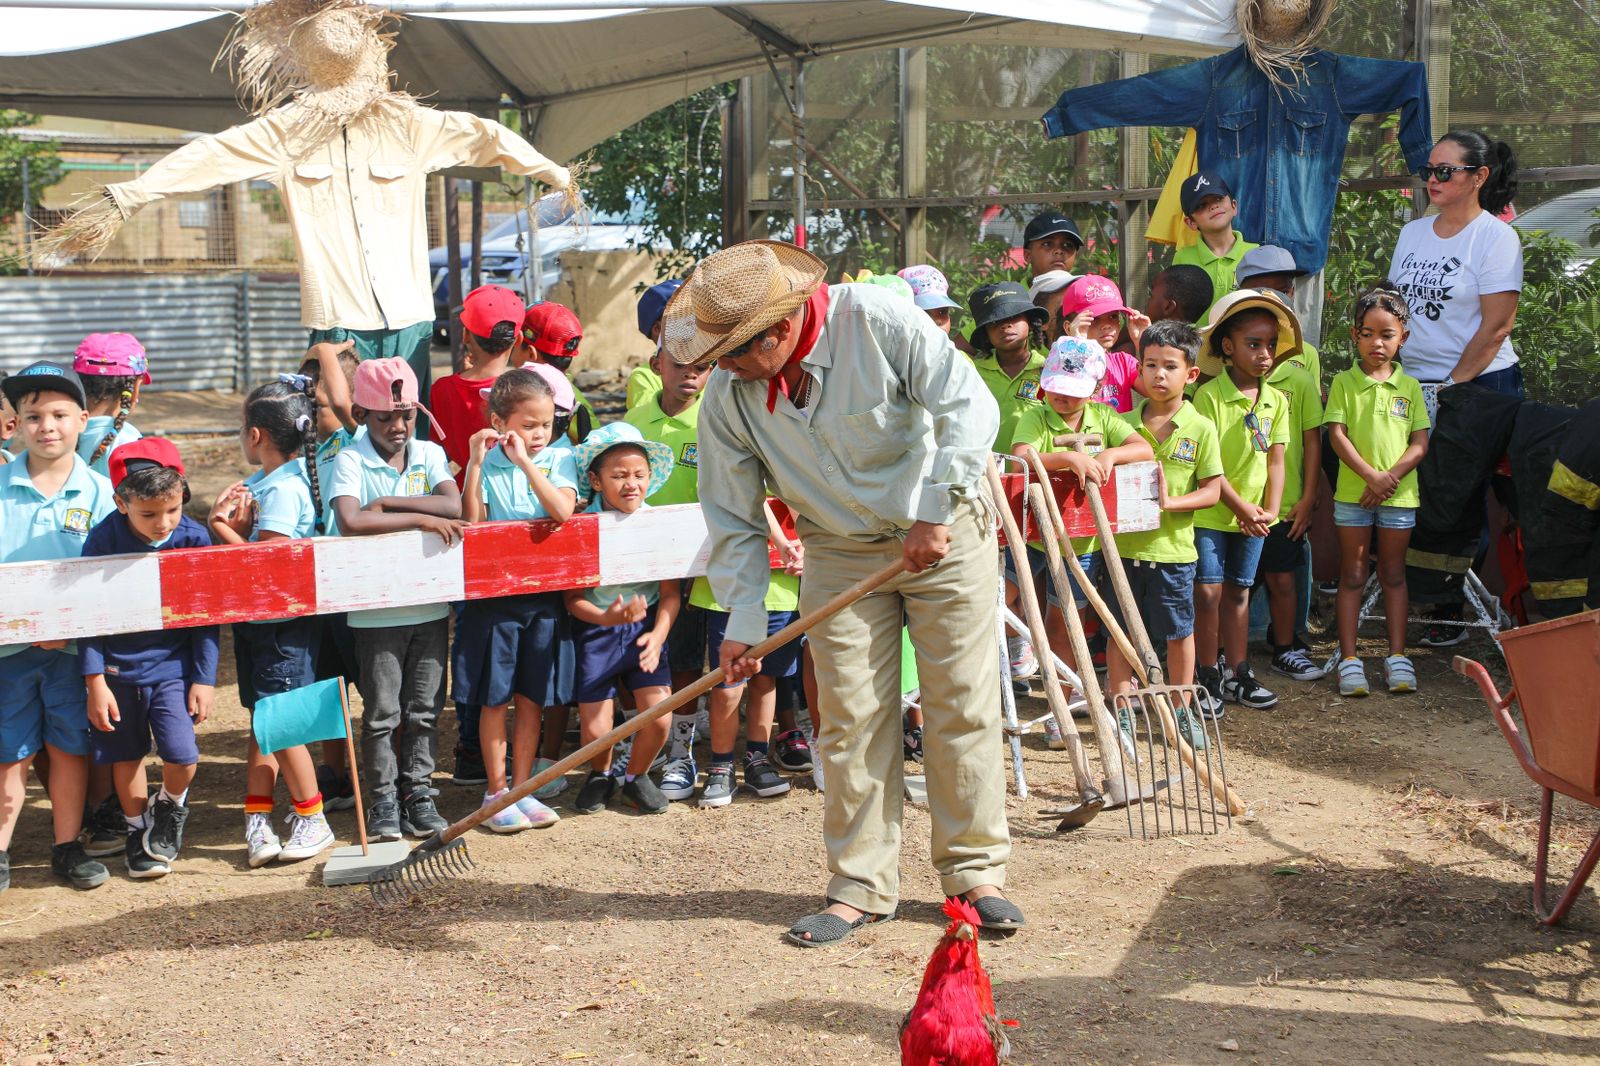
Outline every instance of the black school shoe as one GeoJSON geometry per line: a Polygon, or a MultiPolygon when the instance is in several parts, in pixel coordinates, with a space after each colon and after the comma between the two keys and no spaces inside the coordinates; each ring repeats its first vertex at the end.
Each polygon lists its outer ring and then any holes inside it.
{"type": "Polygon", "coordinates": [[[185,827],[190,812],[186,805],[181,806],[171,800],[158,797],[150,806],[150,826],[142,831],[141,846],[148,855],[169,864],[177,859],[182,846],[185,827]]]}
{"type": "MultiPolygon", "coordinates": [[[[104,883],[109,878],[109,872],[105,866],[87,855],[82,844],[75,840],[65,844],[53,845],[51,863],[52,871],[79,889],[92,889],[104,883]]],[[[132,835],[128,833],[124,840],[124,846],[132,835]]]]}
{"type": "Polygon", "coordinates": [[[171,871],[170,863],[161,857],[151,854],[143,844],[146,829],[135,829],[128,831],[124,856],[127,872],[130,877],[137,880],[158,879],[171,871]]]}
{"type": "Polygon", "coordinates": [[[619,780],[611,776],[608,772],[591,770],[576,796],[574,807],[578,812],[588,814],[598,813],[605,810],[618,788],[619,780]]]}
{"type": "Polygon", "coordinates": [[[401,825],[404,831],[417,838],[426,838],[447,828],[449,824],[439,813],[433,797],[428,794],[411,794],[404,802],[401,815],[401,825]]]}
{"type": "Polygon", "coordinates": [[[670,805],[668,800],[647,774],[640,774],[631,781],[623,784],[620,791],[622,802],[644,814],[657,814],[665,812],[670,805]]]}
{"type": "Polygon", "coordinates": [[[367,835],[370,840],[389,842],[402,839],[402,829],[399,805],[392,794],[385,794],[375,799],[367,811],[367,835]]]}
{"type": "Polygon", "coordinates": [[[127,835],[126,824],[118,799],[114,793],[86,815],[79,839],[83,845],[86,855],[92,858],[102,858],[122,853],[125,847],[127,835]]]}
{"type": "Polygon", "coordinates": [[[1277,705],[1279,698],[1255,679],[1248,663],[1241,663],[1222,683],[1222,695],[1227,701],[1251,708],[1262,710],[1269,709],[1277,705]]]}

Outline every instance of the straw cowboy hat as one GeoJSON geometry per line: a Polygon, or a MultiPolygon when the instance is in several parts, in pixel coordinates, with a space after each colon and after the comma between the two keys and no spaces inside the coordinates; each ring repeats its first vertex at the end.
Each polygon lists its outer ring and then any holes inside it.
{"type": "Polygon", "coordinates": [[[1316,47],[1315,42],[1325,29],[1333,12],[1336,0],[1236,0],[1235,20],[1252,62],[1275,84],[1286,87],[1290,79],[1297,79],[1303,71],[1302,60],[1316,47]]]}
{"type": "Polygon", "coordinates": [[[662,321],[662,344],[669,357],[681,365],[710,363],[792,314],[807,302],[823,281],[826,266],[820,259],[793,245],[778,241],[751,240],[717,252],[701,261],[694,272],[667,304],[662,321]]]}
{"type": "Polygon", "coordinates": [[[269,0],[243,13],[223,49],[232,54],[236,83],[251,111],[259,116],[291,100],[318,114],[351,119],[384,102],[411,103],[413,98],[392,88],[387,56],[394,45],[394,33],[381,30],[390,13],[360,0],[269,0]]]}
{"type": "Polygon", "coordinates": [[[1209,377],[1219,377],[1224,373],[1223,352],[1216,328],[1237,312],[1253,309],[1266,310],[1274,316],[1279,327],[1273,367],[1302,350],[1302,333],[1298,318],[1279,293],[1271,289],[1247,289],[1235,290],[1215,303],[1209,312],[1206,324],[1200,328],[1202,342],[1197,361],[1201,373],[1209,377]]]}

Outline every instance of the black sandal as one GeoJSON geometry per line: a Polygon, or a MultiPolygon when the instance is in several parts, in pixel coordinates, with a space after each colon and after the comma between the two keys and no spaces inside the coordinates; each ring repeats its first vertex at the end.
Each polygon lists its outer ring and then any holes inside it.
{"type": "MultiPolygon", "coordinates": [[[[895,914],[882,915],[866,912],[850,923],[836,915],[824,911],[803,918],[795,923],[785,934],[785,939],[792,943],[805,948],[815,948],[835,945],[847,939],[858,929],[866,925],[879,924],[892,920],[895,914]],[[810,934],[809,940],[805,934],[810,934]]],[[[839,901],[827,900],[829,906],[839,901]]]]}
{"type": "Polygon", "coordinates": [[[975,898],[965,895],[960,897],[972,906],[979,916],[979,928],[992,931],[1012,931],[1026,927],[1026,920],[1018,907],[1002,895],[992,894],[975,898]]]}

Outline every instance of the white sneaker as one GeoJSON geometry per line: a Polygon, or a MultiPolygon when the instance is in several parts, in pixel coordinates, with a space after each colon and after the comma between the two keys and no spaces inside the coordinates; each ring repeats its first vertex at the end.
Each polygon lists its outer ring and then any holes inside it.
{"type": "Polygon", "coordinates": [[[290,826],[289,837],[278,856],[279,861],[292,862],[315,857],[333,843],[334,835],[324,815],[320,813],[307,817],[292,813],[287,820],[290,826]]]}
{"type": "Polygon", "coordinates": [[[1012,678],[1018,680],[1032,678],[1038,674],[1039,664],[1031,643],[1026,636],[1014,635],[1007,638],[1007,648],[1012,678]]]}
{"type": "Polygon", "coordinates": [[[1369,694],[1370,688],[1362,660],[1353,656],[1341,660],[1338,665],[1339,692],[1341,696],[1352,697],[1364,697],[1369,694]]]}
{"type": "Polygon", "coordinates": [[[1387,657],[1384,663],[1385,677],[1389,693],[1405,693],[1418,691],[1418,683],[1414,665],[1407,655],[1401,654],[1387,657]]]}
{"type": "Polygon", "coordinates": [[[278,857],[282,851],[282,845],[271,826],[270,815],[263,813],[252,813],[247,815],[246,832],[246,840],[248,847],[247,864],[252,868],[258,868],[278,857]]]}
{"type": "Polygon", "coordinates": [[[1068,748],[1059,724],[1053,715],[1044,718],[1043,727],[1048,749],[1058,751],[1068,748]]]}

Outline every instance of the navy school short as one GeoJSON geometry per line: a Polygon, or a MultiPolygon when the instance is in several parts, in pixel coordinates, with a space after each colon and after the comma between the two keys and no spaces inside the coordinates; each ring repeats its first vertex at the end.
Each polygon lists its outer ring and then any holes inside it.
{"type": "MultiPolygon", "coordinates": [[[[1124,567],[1134,602],[1153,646],[1160,648],[1164,642],[1183,639],[1192,635],[1194,628],[1194,591],[1196,563],[1167,563],[1125,559],[1124,567]]],[[[1102,595],[1120,624],[1125,625],[1125,617],[1108,571],[1102,571],[1098,583],[1102,595]]]]}
{"type": "MultiPolygon", "coordinates": [[[[802,647],[798,637],[762,659],[760,675],[775,678],[794,677],[799,671],[802,647]]],[[[720,647],[723,641],[730,613],[718,611],[706,611],[705,650],[707,660],[714,665],[720,662],[720,647]]],[[[797,612],[768,611],[767,635],[770,637],[795,620],[797,612]]],[[[743,682],[736,685],[722,684],[717,687],[726,688],[739,687],[743,682]]]]}
{"type": "MultiPolygon", "coordinates": [[[[707,670],[706,620],[709,613],[706,609],[687,603],[687,584],[678,616],[669,635],[666,647],[670,669],[676,673],[692,673],[698,676],[707,670]]],[[[710,664],[716,665],[714,652],[710,664]]]]}
{"type": "Polygon", "coordinates": [[[503,707],[517,694],[543,707],[571,703],[575,660],[568,616],[560,593],[542,593],[471,601],[465,604],[457,621],[452,659],[453,699],[464,706],[503,707]]]}
{"type": "Polygon", "coordinates": [[[357,659],[353,634],[344,613],[320,616],[320,634],[315,661],[315,680],[322,681],[343,677],[348,684],[359,687],[359,665],[357,659]]]}
{"type": "Polygon", "coordinates": [[[127,683],[107,674],[105,680],[116,701],[120,718],[110,733],[91,728],[90,737],[93,760],[97,766],[141,760],[151,751],[153,737],[155,749],[163,763],[188,766],[197,764],[199,756],[193,720],[189,716],[187,702],[188,683],[181,678],[145,685],[127,683]]]}
{"type": "Polygon", "coordinates": [[[656,668],[649,672],[639,667],[639,648],[635,642],[655,624],[656,606],[652,605],[642,621],[614,626],[601,626],[573,620],[572,627],[576,661],[574,699],[580,703],[593,703],[615,698],[619,685],[636,694],[641,688],[670,687],[670,666],[664,649],[656,668]]]}
{"type": "Polygon", "coordinates": [[[233,627],[234,647],[241,704],[248,710],[253,710],[260,697],[284,693],[310,685],[316,680],[314,661],[320,638],[320,621],[315,616],[269,622],[236,623],[233,627]]]}

